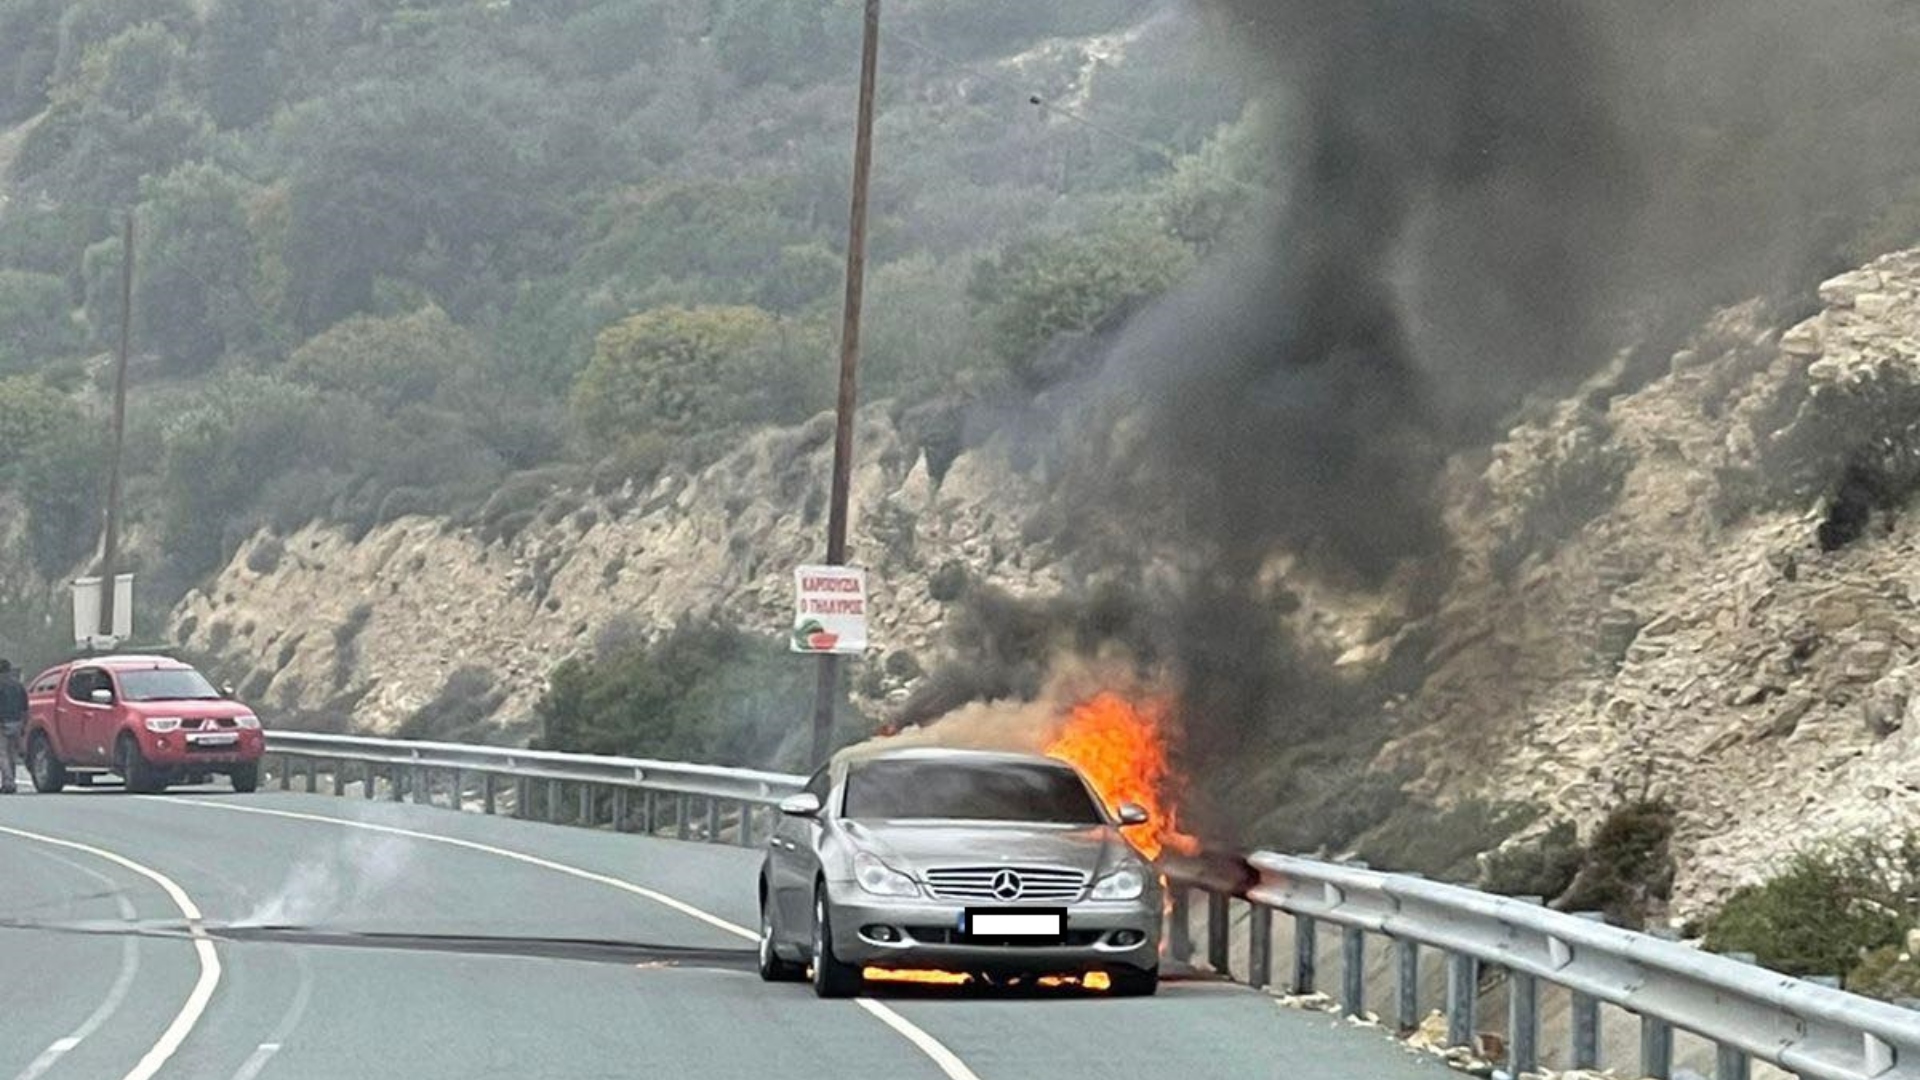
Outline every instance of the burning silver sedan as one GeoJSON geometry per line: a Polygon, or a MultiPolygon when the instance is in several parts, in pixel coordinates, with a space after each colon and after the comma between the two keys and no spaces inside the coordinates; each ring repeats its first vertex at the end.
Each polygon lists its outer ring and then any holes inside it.
{"type": "Polygon", "coordinates": [[[834,762],[782,805],[782,820],[771,838],[760,878],[759,973],[769,981],[801,979],[810,968],[814,990],[822,997],[850,996],[862,986],[864,971],[935,970],[993,981],[1100,973],[1117,994],[1152,994],[1157,987],[1163,892],[1155,869],[1121,833],[1121,827],[1145,822],[1147,812],[1130,803],[1110,815],[1085,777],[1065,762],[1041,756],[930,749],[900,749],[834,762]]]}

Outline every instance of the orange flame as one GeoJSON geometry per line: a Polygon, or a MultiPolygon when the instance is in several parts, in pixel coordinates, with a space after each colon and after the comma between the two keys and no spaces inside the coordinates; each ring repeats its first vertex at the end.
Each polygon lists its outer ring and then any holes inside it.
{"type": "Polygon", "coordinates": [[[926,969],[886,969],[875,967],[868,967],[863,970],[863,977],[869,981],[942,985],[964,985],[973,981],[972,976],[965,973],[926,969]]]}
{"type": "Polygon", "coordinates": [[[1118,694],[1103,691],[1073,707],[1065,723],[1045,752],[1050,756],[1070,762],[1086,774],[1110,809],[1129,801],[1148,810],[1149,822],[1126,829],[1129,838],[1147,857],[1157,859],[1165,849],[1190,854],[1198,851],[1197,840],[1179,830],[1175,795],[1179,785],[1169,763],[1167,736],[1168,703],[1155,698],[1135,704],[1118,694]]]}

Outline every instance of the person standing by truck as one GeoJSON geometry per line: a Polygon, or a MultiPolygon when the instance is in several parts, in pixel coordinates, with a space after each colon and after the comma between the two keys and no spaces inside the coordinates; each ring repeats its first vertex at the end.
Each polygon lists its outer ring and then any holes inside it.
{"type": "Polygon", "coordinates": [[[22,743],[28,712],[28,696],[10,662],[0,658],[0,794],[11,794],[17,792],[14,775],[17,759],[22,753],[22,743]]]}

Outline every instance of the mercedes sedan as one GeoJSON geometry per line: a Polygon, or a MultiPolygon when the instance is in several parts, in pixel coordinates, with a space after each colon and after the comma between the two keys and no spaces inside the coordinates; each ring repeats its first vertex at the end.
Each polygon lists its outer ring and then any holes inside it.
{"type": "Polygon", "coordinates": [[[1158,874],[1121,833],[1121,826],[1145,822],[1145,811],[1126,803],[1110,813],[1086,779],[1068,764],[1040,756],[929,749],[901,749],[841,758],[814,776],[803,791],[786,800],[760,875],[759,971],[768,981],[810,979],[820,997],[850,996],[861,988],[865,968],[949,971],[997,983],[1044,975],[1106,974],[1115,994],[1152,994],[1157,986],[1163,896],[1158,874]]]}

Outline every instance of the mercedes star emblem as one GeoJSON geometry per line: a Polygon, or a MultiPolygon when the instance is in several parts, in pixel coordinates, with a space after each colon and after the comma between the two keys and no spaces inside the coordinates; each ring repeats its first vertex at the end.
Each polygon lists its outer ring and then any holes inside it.
{"type": "Polygon", "coordinates": [[[991,891],[996,898],[1005,901],[1017,899],[1023,891],[1023,883],[1019,875],[1010,870],[1002,870],[995,874],[991,883],[991,891]]]}

